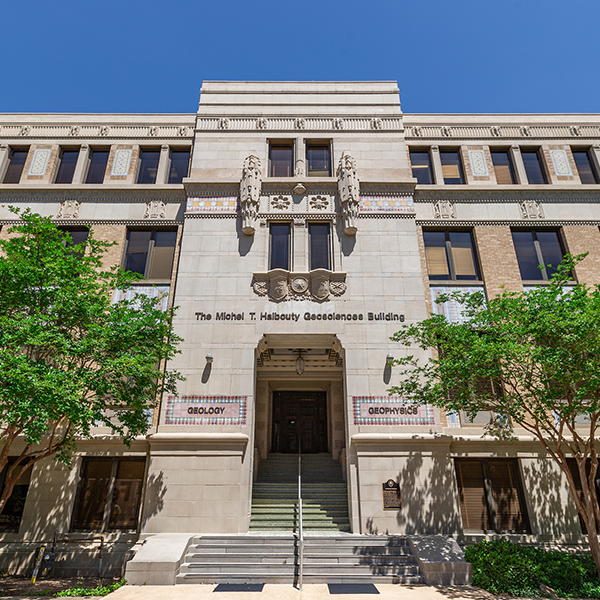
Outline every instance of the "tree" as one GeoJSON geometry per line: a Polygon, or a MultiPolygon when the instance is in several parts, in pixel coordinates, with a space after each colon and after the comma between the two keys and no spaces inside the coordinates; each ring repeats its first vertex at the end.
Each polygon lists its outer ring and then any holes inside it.
{"type": "Polygon", "coordinates": [[[166,372],[161,367],[178,352],[176,348],[181,339],[173,333],[173,309],[162,312],[155,300],[137,293],[134,300],[112,303],[114,289],[127,289],[139,276],[116,267],[103,271],[101,259],[111,244],[96,240],[91,233],[85,242],[77,245],[49,219],[30,212],[11,209],[22,221],[9,229],[10,237],[0,241],[0,472],[6,468],[5,486],[0,501],[1,513],[18,479],[39,460],[52,456],[68,464],[78,439],[90,438],[93,425],[106,425],[127,444],[148,430],[147,414],[164,391],[175,392],[180,373],[166,372]],[[17,449],[17,456],[9,461],[11,448],[17,449]]]}
{"type": "MultiPolygon", "coordinates": [[[[600,286],[589,287],[583,284],[568,286],[574,266],[585,258],[585,254],[574,257],[567,256],[549,284],[524,293],[505,292],[486,301],[482,293],[450,295],[464,305],[465,323],[449,323],[443,315],[433,315],[421,322],[405,326],[391,338],[405,346],[415,346],[431,351],[433,358],[422,360],[412,355],[393,361],[401,366],[402,381],[389,392],[407,396],[416,403],[431,404],[450,411],[464,410],[471,419],[479,411],[490,410],[495,416],[485,432],[503,440],[514,437],[514,427],[522,428],[537,438],[565,475],[580,516],[585,524],[593,558],[600,575],[600,548],[598,536],[600,516],[596,485],[598,458],[595,438],[600,418],[600,286]],[[581,487],[579,491],[567,458],[575,459],[581,487]]],[[[438,301],[448,301],[448,295],[438,301]]]]}

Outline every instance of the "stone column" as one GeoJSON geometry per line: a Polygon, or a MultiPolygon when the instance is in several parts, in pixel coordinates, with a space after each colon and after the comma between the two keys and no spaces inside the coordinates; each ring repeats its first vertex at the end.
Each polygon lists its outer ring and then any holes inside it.
{"type": "Polygon", "coordinates": [[[600,178],[600,145],[595,144],[590,150],[589,154],[592,165],[595,170],[596,175],[600,178]]]}
{"type": "Polygon", "coordinates": [[[156,184],[162,184],[167,183],[170,166],[170,149],[168,145],[162,145],[161,148],[159,163],[157,171],[156,184]]]}
{"type": "Polygon", "coordinates": [[[440,185],[444,185],[444,180],[439,149],[440,146],[434,145],[430,147],[430,157],[434,179],[434,183],[440,185]]]}
{"type": "Polygon", "coordinates": [[[80,148],[79,154],[72,181],[72,184],[79,184],[84,183],[84,180],[87,174],[90,156],[90,148],[88,144],[83,144],[80,148]]]}
{"type": "Polygon", "coordinates": [[[516,179],[516,183],[524,185],[528,184],[528,180],[524,165],[520,151],[519,145],[512,145],[510,149],[510,158],[511,158],[516,179]]]}
{"type": "Polygon", "coordinates": [[[5,173],[9,165],[10,157],[10,149],[7,144],[2,144],[0,147],[0,182],[4,180],[5,173]]]}

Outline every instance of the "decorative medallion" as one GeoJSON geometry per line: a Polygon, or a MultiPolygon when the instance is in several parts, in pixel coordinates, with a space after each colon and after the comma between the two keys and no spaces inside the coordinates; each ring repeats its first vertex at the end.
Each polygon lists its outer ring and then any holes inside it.
{"type": "Polygon", "coordinates": [[[562,149],[550,149],[549,152],[554,171],[557,176],[572,176],[573,174],[567,155],[566,150],[562,149]]]}
{"type": "Polygon", "coordinates": [[[158,127],[156,126],[151,126],[150,128],[149,126],[148,135],[151,137],[156,137],[158,134],[158,127]]]}
{"type": "Polygon", "coordinates": [[[492,126],[491,129],[491,134],[495,137],[501,137],[502,135],[502,130],[497,126],[492,126]]]}
{"type": "Polygon", "coordinates": [[[326,210],[329,206],[329,200],[327,197],[318,195],[319,196],[314,196],[310,198],[309,202],[309,206],[313,209],[318,210],[326,210]]]}
{"type": "Polygon", "coordinates": [[[332,122],[333,128],[339,130],[344,129],[344,120],[340,118],[334,118],[332,122]]]}
{"type": "Polygon", "coordinates": [[[188,127],[186,126],[180,126],[178,129],[178,134],[180,137],[184,137],[188,135],[188,127]]]}
{"type": "Polygon", "coordinates": [[[442,135],[446,137],[451,137],[452,133],[452,129],[451,128],[447,126],[443,126],[441,129],[442,135]]]}
{"type": "Polygon", "coordinates": [[[421,137],[422,135],[422,127],[418,126],[414,126],[413,128],[412,126],[412,132],[413,136],[417,137],[421,137]]]}
{"type": "Polygon", "coordinates": [[[289,208],[291,204],[291,200],[289,198],[282,195],[272,197],[270,203],[272,208],[279,210],[285,210],[289,208]]]}
{"type": "Polygon", "coordinates": [[[146,203],[144,217],[142,218],[149,219],[162,219],[166,218],[166,206],[165,202],[161,201],[150,201],[146,203]]]}
{"type": "Polygon", "coordinates": [[[569,130],[573,136],[580,136],[581,134],[579,126],[573,125],[574,126],[570,126],[569,130]]]}
{"type": "Polygon", "coordinates": [[[268,293],[269,289],[269,282],[267,281],[255,281],[253,285],[253,289],[256,294],[260,296],[264,296],[268,293]]]}
{"type": "Polygon", "coordinates": [[[346,273],[335,272],[324,269],[318,269],[304,273],[294,273],[279,268],[265,273],[254,273],[252,286],[254,293],[260,296],[268,295],[270,300],[277,302],[293,300],[311,300],[321,302],[329,299],[330,295],[338,297],[346,293],[346,273]]]}
{"type": "Polygon", "coordinates": [[[489,177],[489,172],[484,150],[478,149],[468,150],[469,160],[473,176],[478,177],[489,177]]]}
{"type": "Polygon", "coordinates": [[[308,279],[299,275],[291,280],[291,290],[297,294],[304,294],[308,290],[309,284],[308,279]]]}
{"type": "Polygon", "coordinates": [[[33,154],[31,162],[28,173],[29,176],[42,176],[45,174],[51,153],[51,149],[36,149],[33,154]]]}
{"type": "Polygon", "coordinates": [[[347,288],[346,283],[342,281],[329,281],[329,288],[332,295],[336,296],[340,296],[344,294],[347,288]]]}
{"type": "Polygon", "coordinates": [[[530,133],[530,128],[527,126],[521,126],[519,130],[520,130],[521,135],[525,137],[529,137],[531,132],[530,133]]]}
{"type": "Polygon", "coordinates": [[[370,122],[371,128],[375,130],[381,130],[383,124],[382,119],[377,117],[378,118],[372,118],[370,122]]]}
{"type": "Polygon", "coordinates": [[[99,135],[105,137],[107,136],[110,130],[109,126],[105,125],[104,125],[100,127],[99,131],[99,135]]]}
{"type": "Polygon", "coordinates": [[[545,217],[542,205],[537,201],[530,200],[522,202],[520,205],[521,215],[522,219],[544,219],[545,217]]]}
{"type": "Polygon", "coordinates": [[[218,124],[218,128],[224,130],[230,129],[229,128],[230,122],[228,118],[223,117],[219,119],[218,124]]]}
{"type": "Polygon", "coordinates": [[[111,171],[111,176],[127,176],[129,170],[132,154],[132,149],[117,149],[114,154],[113,163],[111,171]]]}
{"type": "Polygon", "coordinates": [[[20,128],[20,132],[19,132],[21,136],[28,136],[30,133],[30,126],[23,126],[20,128]]]}
{"type": "Polygon", "coordinates": [[[56,219],[74,219],[78,218],[79,213],[80,203],[74,200],[66,200],[61,203],[56,219]]]}
{"type": "Polygon", "coordinates": [[[435,202],[433,206],[434,214],[434,219],[456,219],[456,215],[455,206],[453,202],[446,200],[440,200],[435,202]]]}
{"type": "Polygon", "coordinates": [[[256,127],[257,129],[261,129],[263,130],[267,128],[267,119],[263,117],[261,117],[256,120],[256,127]]]}
{"type": "Polygon", "coordinates": [[[73,136],[78,136],[80,133],[80,127],[77,125],[75,125],[70,127],[70,135],[73,136]]]}
{"type": "Polygon", "coordinates": [[[294,122],[294,125],[295,129],[301,129],[301,130],[305,129],[306,125],[306,120],[303,118],[296,118],[294,122]]]}

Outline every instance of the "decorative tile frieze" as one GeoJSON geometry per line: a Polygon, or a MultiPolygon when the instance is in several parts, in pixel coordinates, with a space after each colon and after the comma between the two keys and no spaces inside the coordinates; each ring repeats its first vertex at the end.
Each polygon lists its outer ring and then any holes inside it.
{"type": "Polygon", "coordinates": [[[435,219],[456,219],[456,214],[455,203],[447,200],[440,200],[435,202],[433,206],[434,216],[435,219]]]}
{"type": "Polygon", "coordinates": [[[75,200],[65,200],[60,205],[58,213],[56,217],[58,219],[77,219],[79,214],[80,203],[75,200]]]}
{"type": "MultiPolygon", "coordinates": [[[[402,118],[383,118],[343,117],[345,118],[289,116],[285,117],[272,116],[268,118],[260,117],[228,117],[229,123],[228,129],[242,131],[262,130],[281,131],[305,130],[310,131],[335,131],[341,129],[349,131],[363,131],[367,132],[375,130],[398,131],[403,131],[402,118]]],[[[218,117],[200,117],[197,122],[197,129],[201,131],[214,131],[222,128],[218,117]]]]}
{"type": "Polygon", "coordinates": [[[468,152],[469,160],[471,168],[472,175],[476,177],[489,177],[489,172],[484,150],[478,149],[469,149],[468,152]]]}
{"type": "Polygon", "coordinates": [[[378,195],[360,195],[360,212],[391,212],[414,213],[414,208],[413,197],[409,195],[396,196],[378,195]]]}
{"type": "Polygon", "coordinates": [[[184,395],[182,396],[168,396],[166,405],[165,424],[170,425],[246,425],[247,396],[206,396],[184,395]]]}
{"type": "Polygon", "coordinates": [[[433,312],[436,314],[444,315],[449,322],[456,323],[463,323],[466,319],[463,313],[464,309],[464,305],[453,299],[447,301],[442,303],[437,303],[437,299],[443,294],[452,294],[453,292],[468,293],[474,293],[479,292],[484,293],[484,286],[431,286],[430,289],[433,312]]]}
{"type": "Polygon", "coordinates": [[[122,301],[130,301],[135,302],[137,294],[156,299],[156,307],[163,312],[167,311],[170,291],[170,285],[134,285],[124,290],[116,289],[113,295],[113,304],[122,301]]]}
{"type": "Polygon", "coordinates": [[[133,151],[132,149],[117,149],[114,154],[113,162],[111,172],[111,176],[127,176],[128,174],[133,151]]]}
{"type": "Polygon", "coordinates": [[[550,149],[549,152],[554,171],[557,176],[572,176],[573,174],[568,158],[566,150],[562,149],[550,149]]]}
{"type": "MultiPolygon", "coordinates": [[[[520,125],[514,124],[500,125],[456,125],[451,127],[451,138],[472,140],[477,139],[510,138],[520,138],[524,137],[542,139],[570,139],[574,137],[593,138],[600,136],[600,125],[551,125],[520,125]]],[[[406,129],[406,135],[407,139],[421,138],[438,139],[450,137],[444,126],[436,125],[409,125],[406,129]]]]}
{"type": "Polygon", "coordinates": [[[28,173],[29,176],[42,176],[45,174],[51,154],[51,149],[41,149],[39,148],[34,151],[28,173]]]}
{"type": "Polygon", "coordinates": [[[329,300],[331,296],[342,296],[346,290],[346,273],[336,272],[324,269],[318,269],[304,273],[295,273],[281,269],[275,269],[264,273],[254,273],[252,286],[255,293],[259,296],[267,296],[271,300],[277,302],[288,300],[311,300],[321,302],[329,300]]]}
{"type": "Polygon", "coordinates": [[[435,425],[434,409],[429,405],[420,405],[412,403],[408,399],[397,396],[353,396],[354,425],[403,425],[407,426],[422,425],[435,425]]]}
{"type": "Polygon", "coordinates": [[[76,136],[83,138],[96,138],[108,136],[110,131],[111,137],[118,139],[136,139],[149,137],[156,137],[162,139],[170,139],[183,137],[190,140],[194,134],[193,122],[185,125],[178,124],[162,125],[158,126],[145,124],[139,125],[115,125],[99,124],[59,125],[53,123],[24,125],[2,123],[0,137],[5,139],[26,136],[40,140],[47,139],[63,139],[76,136]],[[150,136],[149,131],[152,127],[156,127],[156,135],[150,136]]]}
{"type": "Polygon", "coordinates": [[[237,196],[224,196],[220,197],[205,197],[197,198],[191,197],[187,199],[186,212],[191,213],[197,212],[236,213],[239,209],[239,200],[237,196]]]}
{"type": "Polygon", "coordinates": [[[143,219],[166,219],[166,206],[165,202],[161,201],[150,201],[146,203],[146,205],[143,219]]]}
{"type": "Polygon", "coordinates": [[[541,203],[533,200],[528,200],[520,203],[520,207],[521,215],[523,219],[544,219],[545,217],[541,203]]]}

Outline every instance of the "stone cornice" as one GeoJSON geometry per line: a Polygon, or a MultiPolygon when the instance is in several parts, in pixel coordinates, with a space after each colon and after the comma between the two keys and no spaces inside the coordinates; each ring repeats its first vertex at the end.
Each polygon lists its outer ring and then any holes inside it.
{"type": "Polygon", "coordinates": [[[101,141],[107,144],[118,144],[124,141],[138,140],[145,142],[157,142],[168,140],[174,144],[178,142],[188,145],[194,137],[194,121],[189,118],[180,123],[164,125],[151,123],[142,125],[111,124],[109,114],[106,122],[90,124],[78,122],[76,114],[69,119],[69,124],[54,124],[50,122],[44,124],[27,122],[27,116],[23,116],[21,123],[1,123],[0,117],[0,140],[11,140],[14,144],[35,143],[40,140],[63,140],[73,144],[77,142],[83,143],[87,140],[101,141]]]}
{"type": "MultiPolygon", "coordinates": [[[[136,226],[151,227],[178,226],[182,224],[182,221],[178,220],[154,219],[134,219],[108,219],[104,220],[96,219],[53,219],[52,220],[55,224],[73,227],[88,225],[119,225],[136,226]]],[[[8,226],[20,224],[22,221],[18,219],[5,219],[0,221],[0,226],[8,225],[8,226]]]]}
{"type": "Polygon", "coordinates": [[[61,202],[65,200],[72,200],[94,202],[120,202],[124,203],[143,202],[150,200],[159,200],[168,203],[184,203],[186,199],[185,192],[181,187],[168,189],[154,189],[146,187],[142,189],[121,188],[112,190],[104,188],[97,188],[92,190],[80,189],[68,189],[54,190],[46,188],[42,189],[27,188],[22,190],[14,188],[7,190],[0,189],[0,204],[11,202],[61,202]]]}
{"type": "Polygon", "coordinates": [[[296,116],[238,116],[199,116],[196,123],[197,132],[217,132],[225,135],[230,132],[248,131],[265,132],[279,131],[312,133],[317,132],[330,132],[339,134],[347,131],[352,132],[364,132],[373,133],[394,131],[400,133],[404,131],[402,117],[379,117],[376,113],[369,117],[345,116],[341,114],[324,117],[304,116],[300,114],[296,116]]]}
{"type": "Polygon", "coordinates": [[[600,220],[575,220],[571,221],[567,220],[550,220],[542,219],[534,220],[530,219],[516,220],[459,220],[438,219],[434,220],[416,220],[416,225],[424,227],[449,228],[456,227],[491,226],[504,226],[526,228],[534,228],[561,227],[566,225],[589,226],[600,226],[600,220]]]}
{"type": "Polygon", "coordinates": [[[460,188],[451,190],[439,187],[431,190],[416,190],[413,199],[415,204],[419,203],[436,202],[442,200],[446,200],[458,203],[485,203],[533,200],[543,202],[553,201],[558,202],[565,201],[588,202],[600,201],[600,186],[590,186],[586,189],[582,189],[582,186],[577,186],[570,189],[557,189],[547,185],[542,189],[538,188],[530,189],[519,188],[518,190],[468,189],[466,185],[460,188]]]}

